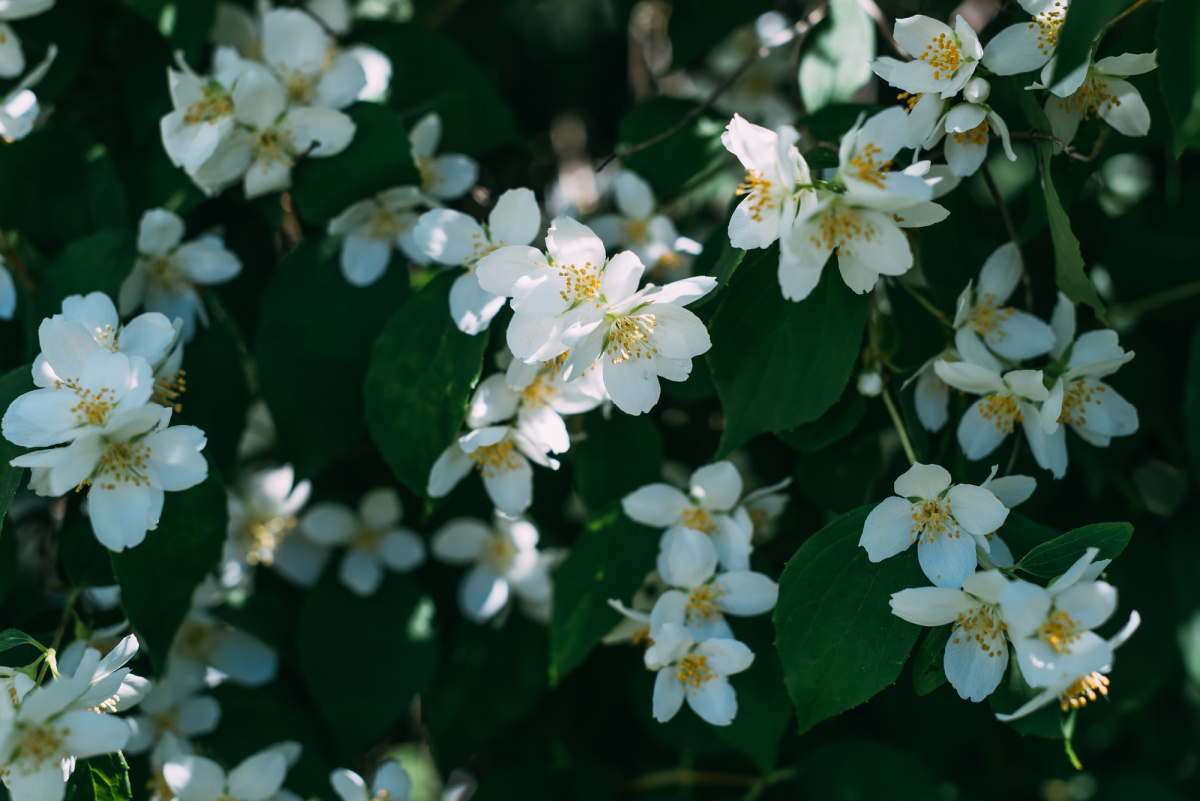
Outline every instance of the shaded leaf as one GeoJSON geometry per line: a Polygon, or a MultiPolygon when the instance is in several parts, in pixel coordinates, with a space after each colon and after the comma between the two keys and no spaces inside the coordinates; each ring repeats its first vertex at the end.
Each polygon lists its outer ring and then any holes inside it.
{"type": "Polygon", "coordinates": [[[729,36],[740,26],[751,22],[760,14],[772,8],[773,3],[768,0],[752,0],[742,3],[730,3],[723,0],[673,0],[667,33],[672,43],[673,66],[679,67],[706,53],[729,36]]]}
{"type": "MultiPolygon", "coordinates": [[[[1058,43],[1055,53],[1055,65],[1050,85],[1090,59],[1095,39],[1110,21],[1131,4],[1131,0],[1090,0],[1072,4],[1058,33],[1058,43]]],[[[1019,14],[1019,21],[1025,23],[1027,14],[1019,14]]]]}
{"type": "MultiPolygon", "coordinates": [[[[725,149],[720,139],[728,120],[709,111],[704,111],[665,138],[622,158],[624,165],[647,180],[654,188],[659,204],[666,203],[722,166],[733,163],[733,158],[725,149]]],[[[695,101],[664,97],[656,97],[638,104],[619,122],[617,152],[645,143],[669,130],[699,106],[695,101]]]]}
{"type": "Polygon", "coordinates": [[[919,696],[927,695],[947,682],[943,665],[946,645],[952,628],[950,625],[943,625],[928,630],[913,659],[912,668],[912,679],[914,689],[919,696]]]}
{"type": "Polygon", "coordinates": [[[47,268],[39,286],[38,293],[40,316],[48,317],[61,312],[62,300],[69,295],[86,294],[97,291],[107,294],[116,305],[121,283],[132,270],[137,256],[135,238],[127,232],[101,231],[73,242],[67,246],[47,268]]]}
{"type": "MultiPolygon", "coordinates": [[[[12,466],[10,461],[26,451],[0,436],[0,519],[4,518],[25,474],[25,469],[12,466]]],[[[8,408],[15,399],[26,392],[36,389],[32,379],[30,366],[26,365],[14,369],[0,377],[0,415],[6,414],[8,408]]]]}
{"type": "Polygon", "coordinates": [[[1128,523],[1101,523],[1081,527],[1034,548],[1020,560],[1017,568],[1042,578],[1053,578],[1062,574],[1083,555],[1088,548],[1094,547],[1099,549],[1097,560],[1117,558],[1129,543],[1134,527],[1128,523]]]}
{"type": "Polygon", "coordinates": [[[801,96],[808,112],[813,113],[833,103],[846,103],[872,78],[871,62],[875,59],[875,38],[874,25],[870,16],[857,0],[830,0],[827,13],[807,35],[800,59],[798,77],[801,96]]]}
{"type": "Polygon", "coordinates": [[[662,437],[657,425],[649,417],[614,414],[607,420],[601,410],[593,410],[584,419],[585,439],[575,448],[575,489],[588,510],[598,510],[642,486],[660,480],[663,455],[662,437]]]}
{"type": "Polygon", "coordinates": [[[1174,152],[1177,159],[1187,148],[1200,146],[1200,49],[1194,46],[1200,39],[1200,5],[1191,0],[1164,0],[1158,12],[1156,39],[1158,47],[1158,81],[1171,125],[1174,152]]]}

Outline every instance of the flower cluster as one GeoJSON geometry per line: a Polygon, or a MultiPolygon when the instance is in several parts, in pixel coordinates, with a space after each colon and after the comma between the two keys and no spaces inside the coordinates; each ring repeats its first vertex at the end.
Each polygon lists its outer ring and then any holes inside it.
{"type": "Polygon", "coordinates": [[[773,610],[779,591],[773,579],[748,567],[754,544],[765,536],[772,521],[782,514],[788,498],[779,493],[791,480],[742,496],[743,481],[731,462],[718,462],[698,469],[690,478],[687,494],[665,482],[646,485],[622,499],[623,512],[635,522],[662,529],[656,574],[647,579],[667,588],[655,600],[635,598],[632,609],[614,598],[608,602],[630,622],[621,626],[621,636],[608,641],[628,641],[645,646],[644,665],[656,673],[652,715],[662,723],[674,717],[685,701],[701,718],[713,725],[729,725],[737,714],[737,697],[727,678],[748,668],[754,660],[754,651],[736,638],[725,616],[755,616],[773,610]]]}
{"type": "Polygon", "coordinates": [[[183,354],[179,327],[157,312],[144,313],[122,326],[112,300],[101,292],[65,298],[61,313],[45,320],[39,329],[41,352],[33,364],[32,379],[37,388],[16,398],[3,416],[2,431],[8,441],[35,450],[12,460],[15,466],[32,468],[29,488],[48,498],[88,486],[88,510],[94,532],[101,543],[115,552],[138,545],[158,524],[167,491],[185,490],[205,480],[209,467],[200,452],[207,442],[203,432],[192,425],[170,426],[180,387],[183,354]]]}

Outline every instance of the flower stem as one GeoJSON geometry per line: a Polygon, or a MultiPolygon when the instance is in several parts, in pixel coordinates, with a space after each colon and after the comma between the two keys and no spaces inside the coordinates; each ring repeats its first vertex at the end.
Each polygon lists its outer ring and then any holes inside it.
{"type": "Polygon", "coordinates": [[[953,325],[943,311],[939,309],[930,301],[906,282],[898,280],[894,282],[899,285],[910,295],[939,322],[948,329],[954,331],[953,325]]]}
{"type": "MultiPolygon", "coordinates": [[[[1010,240],[1019,251],[1021,247],[1020,237],[1017,231],[1006,203],[991,174],[989,167],[985,161],[982,165],[980,171],[986,184],[1001,215],[1010,240]]],[[[1022,269],[1021,273],[1024,291],[1026,311],[1032,311],[1033,303],[1033,293],[1028,270],[1022,269]]]]}
{"type": "Polygon", "coordinates": [[[887,387],[884,387],[881,395],[888,412],[898,433],[904,451],[911,464],[917,464],[917,459],[906,428],[887,387]]]}
{"type": "Polygon", "coordinates": [[[41,685],[48,667],[57,675],[57,666],[52,664],[55,660],[55,656],[64,636],[66,627],[71,615],[75,603],[80,593],[80,588],[72,588],[64,606],[62,615],[51,644],[44,656],[44,660],[37,678],[37,684],[41,685]]]}
{"type": "Polygon", "coordinates": [[[1186,299],[1200,294],[1200,281],[1195,281],[1159,292],[1128,303],[1115,305],[1110,310],[1110,314],[1114,320],[1120,317],[1125,317],[1133,321],[1148,312],[1177,301],[1186,299]]]}
{"type": "Polygon", "coordinates": [[[1134,4],[1121,13],[1104,26],[1103,32],[1106,32],[1142,6],[1146,4],[1149,0],[1138,0],[1134,4]]]}

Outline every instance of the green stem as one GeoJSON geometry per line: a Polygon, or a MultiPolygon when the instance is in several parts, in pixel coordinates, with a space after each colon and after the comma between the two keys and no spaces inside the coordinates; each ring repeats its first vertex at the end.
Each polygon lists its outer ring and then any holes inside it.
{"type": "Polygon", "coordinates": [[[1149,0],[1139,0],[1116,17],[1105,26],[1102,31],[1102,35],[1117,24],[1135,11],[1140,7],[1146,4],[1149,0]]]}
{"type": "Polygon", "coordinates": [[[62,642],[63,637],[75,603],[80,593],[80,588],[73,588],[67,599],[57,628],[51,644],[45,653],[43,663],[37,678],[37,683],[40,685],[49,667],[57,677],[57,666],[53,665],[57,651],[62,642]]]}
{"type": "Polygon", "coordinates": [[[1110,310],[1110,314],[1114,315],[1114,320],[1118,315],[1135,320],[1148,312],[1177,301],[1186,299],[1200,294],[1200,281],[1193,281],[1128,303],[1115,305],[1110,310]]]}
{"type": "Polygon", "coordinates": [[[904,451],[911,464],[916,464],[917,460],[914,449],[908,436],[907,430],[886,386],[885,386],[881,394],[887,410],[898,433],[904,451]]]}
{"type": "Polygon", "coordinates": [[[953,325],[945,314],[926,298],[906,282],[898,280],[893,283],[899,285],[909,294],[939,322],[950,331],[954,330],[953,325]]]}

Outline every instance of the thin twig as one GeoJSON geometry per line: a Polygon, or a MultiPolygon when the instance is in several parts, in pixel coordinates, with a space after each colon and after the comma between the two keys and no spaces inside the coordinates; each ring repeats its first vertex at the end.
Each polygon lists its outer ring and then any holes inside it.
{"type": "Polygon", "coordinates": [[[1200,281],[1195,281],[1168,289],[1127,303],[1116,305],[1110,308],[1109,313],[1113,318],[1120,317],[1136,319],[1148,312],[1177,301],[1186,299],[1200,294],[1200,281]]]}
{"type": "MultiPolygon", "coordinates": [[[[981,173],[988,188],[1000,212],[1010,240],[1019,251],[1021,247],[1020,238],[1012,219],[1009,209],[992,176],[986,161],[981,165],[981,173]]],[[[1033,305],[1033,293],[1029,272],[1022,267],[1022,279],[1024,290],[1026,310],[1032,311],[1033,305]]]]}
{"type": "MultiPolygon", "coordinates": [[[[596,172],[600,172],[615,159],[626,157],[666,140],[686,127],[704,112],[748,70],[776,47],[793,41],[794,37],[774,44],[761,46],[754,51],[699,104],[672,125],[660,133],[641,142],[613,152],[603,159],[595,168],[596,172]]],[[[822,16],[819,9],[805,19],[798,22],[793,26],[796,36],[805,33],[822,16]]]]}
{"type": "Polygon", "coordinates": [[[1020,452],[1021,438],[1019,435],[1014,438],[1014,446],[1009,460],[1004,473],[1004,477],[1011,475],[1015,467],[1019,452],[1020,452]]]}
{"type": "Polygon", "coordinates": [[[783,768],[765,776],[755,776],[739,774],[695,771],[689,768],[682,767],[649,774],[638,778],[629,783],[628,789],[634,792],[644,792],[674,786],[711,786],[744,787],[750,788],[752,794],[756,788],[765,788],[793,778],[799,773],[796,768],[783,768]]]}
{"type": "Polygon", "coordinates": [[[898,43],[894,37],[887,17],[873,0],[859,0],[860,5],[873,19],[881,36],[886,40],[894,52],[903,57],[910,56],[898,43]]]}
{"type": "Polygon", "coordinates": [[[1138,0],[1133,5],[1120,14],[1107,24],[1105,26],[1103,30],[1106,32],[1142,6],[1146,4],[1149,0],[1138,0]]]}
{"type": "Polygon", "coordinates": [[[893,283],[898,284],[910,295],[938,321],[945,327],[953,332],[954,326],[946,314],[906,282],[896,278],[893,283]]]}
{"type": "Polygon", "coordinates": [[[881,393],[885,405],[899,436],[904,451],[911,464],[916,464],[917,460],[914,449],[908,436],[906,427],[891,397],[887,387],[885,386],[881,393]]]}
{"type": "Polygon", "coordinates": [[[67,599],[51,645],[44,654],[44,659],[37,678],[38,685],[42,681],[48,668],[52,668],[57,676],[57,669],[51,665],[55,662],[56,653],[61,643],[75,603],[80,593],[79,588],[73,588],[67,599]]]}
{"type": "Polygon", "coordinates": [[[1012,138],[1018,139],[1045,140],[1058,145],[1069,158],[1076,161],[1089,162],[1098,157],[1109,135],[1109,129],[1104,128],[1098,136],[1091,153],[1086,155],[1081,154],[1077,149],[1055,136],[1035,129],[1023,135],[1019,132],[1012,134],[1012,138]]]}
{"type": "Polygon", "coordinates": [[[30,291],[36,291],[37,287],[36,282],[28,270],[22,259],[18,255],[9,242],[5,234],[0,229],[0,250],[2,250],[4,257],[13,267],[17,274],[26,285],[30,291]]]}

